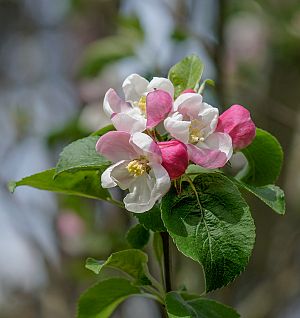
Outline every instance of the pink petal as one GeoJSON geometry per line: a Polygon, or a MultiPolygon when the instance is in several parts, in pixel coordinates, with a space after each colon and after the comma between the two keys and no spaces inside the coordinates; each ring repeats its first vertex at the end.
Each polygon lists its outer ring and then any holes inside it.
{"type": "Polygon", "coordinates": [[[199,148],[194,145],[188,144],[190,145],[187,145],[189,157],[190,160],[196,164],[205,168],[213,169],[217,168],[222,167],[226,164],[227,160],[226,154],[218,150],[199,148]]]}
{"type": "Polygon", "coordinates": [[[160,142],[158,144],[162,154],[162,165],[167,171],[169,175],[172,180],[177,178],[181,176],[185,171],[188,165],[189,160],[188,158],[187,147],[181,142],[177,140],[170,140],[172,141],[160,142]]]}
{"type": "Polygon", "coordinates": [[[111,117],[114,113],[118,113],[128,111],[132,108],[130,105],[120,98],[114,89],[110,88],[106,93],[104,98],[103,107],[105,114],[109,117],[111,117]]]}
{"type": "Polygon", "coordinates": [[[196,93],[196,91],[192,89],[187,89],[183,91],[179,94],[181,95],[187,93],[196,93]]]}
{"type": "Polygon", "coordinates": [[[152,128],[154,127],[167,117],[167,116],[172,109],[173,100],[169,93],[166,92],[162,90],[155,90],[155,91],[148,93],[146,97],[146,102],[147,124],[147,128],[152,128]]]}
{"type": "Polygon", "coordinates": [[[130,133],[141,132],[145,130],[146,128],[146,119],[142,116],[137,107],[135,107],[130,110],[131,111],[119,113],[112,116],[111,120],[116,129],[120,131],[124,131],[130,133]]]}
{"type": "Polygon", "coordinates": [[[216,131],[228,133],[232,139],[234,149],[241,149],[246,147],[252,142],[255,137],[256,130],[255,125],[251,119],[250,114],[248,110],[242,106],[238,105],[233,105],[227,110],[222,114],[220,115],[216,131]]]}
{"type": "Polygon", "coordinates": [[[134,148],[129,141],[131,136],[129,133],[120,131],[111,131],[100,137],[96,145],[96,151],[105,157],[113,162],[118,162],[122,160],[130,160],[134,159],[138,157],[138,155],[134,148]]]}
{"type": "Polygon", "coordinates": [[[196,93],[186,93],[181,95],[175,100],[174,105],[174,111],[177,111],[189,119],[193,119],[198,117],[199,112],[203,109],[203,100],[201,95],[196,93]]]}

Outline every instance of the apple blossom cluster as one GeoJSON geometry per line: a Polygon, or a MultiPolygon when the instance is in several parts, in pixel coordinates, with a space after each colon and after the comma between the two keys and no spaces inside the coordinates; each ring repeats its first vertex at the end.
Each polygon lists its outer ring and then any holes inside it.
{"type": "Polygon", "coordinates": [[[114,163],[105,170],[101,177],[102,187],[107,188],[118,186],[124,190],[128,189],[129,193],[124,198],[125,208],[129,211],[139,213],[148,211],[167,193],[171,185],[171,181],[180,177],[184,174],[189,162],[196,164],[207,169],[214,169],[223,167],[231,157],[234,151],[247,147],[255,137],[255,125],[251,119],[249,111],[240,105],[234,105],[219,116],[219,109],[204,102],[202,96],[192,89],[185,90],[174,101],[174,87],[170,79],[154,77],[150,82],[137,74],[132,74],[126,78],[123,84],[125,99],[120,98],[114,89],[109,89],[105,95],[103,105],[104,111],[111,120],[116,130],[111,131],[100,137],[96,145],[96,151],[114,163]]]}

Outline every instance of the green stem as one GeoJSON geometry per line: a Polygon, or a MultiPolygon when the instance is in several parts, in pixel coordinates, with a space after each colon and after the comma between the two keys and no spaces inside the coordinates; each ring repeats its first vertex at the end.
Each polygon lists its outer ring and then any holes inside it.
{"type": "Polygon", "coordinates": [[[164,262],[164,279],[166,292],[168,292],[172,290],[171,285],[171,270],[170,257],[170,253],[169,234],[166,232],[161,232],[161,236],[163,244],[164,262]]]}
{"type": "Polygon", "coordinates": [[[112,198],[108,198],[107,201],[108,202],[120,208],[124,209],[125,207],[123,203],[123,202],[116,200],[112,198]]]}

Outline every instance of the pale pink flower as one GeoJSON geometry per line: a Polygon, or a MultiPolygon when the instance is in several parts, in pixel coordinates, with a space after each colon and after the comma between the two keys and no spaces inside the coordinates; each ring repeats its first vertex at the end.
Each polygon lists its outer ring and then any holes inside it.
{"type": "Polygon", "coordinates": [[[191,93],[186,93],[179,96],[174,103],[174,113],[165,119],[164,124],[166,129],[173,137],[187,145],[187,148],[190,160],[199,165],[206,168],[218,168],[225,165],[232,155],[232,141],[230,136],[226,133],[215,131],[217,126],[219,113],[217,108],[211,106],[203,101],[201,94],[191,93]]]}
{"type": "Polygon", "coordinates": [[[189,160],[188,157],[187,149],[186,145],[181,142],[177,140],[169,140],[171,141],[159,142],[158,141],[158,145],[161,151],[162,155],[162,165],[167,171],[171,179],[171,180],[176,179],[182,175],[185,171],[188,165],[189,160]]]}
{"type": "Polygon", "coordinates": [[[174,91],[173,85],[169,79],[154,77],[150,83],[144,78],[137,74],[132,74],[126,78],[122,85],[125,97],[125,100],[121,99],[113,88],[109,89],[105,95],[103,105],[104,112],[111,120],[116,129],[120,131],[125,131],[131,133],[138,132],[142,132],[146,129],[152,128],[167,117],[172,108],[174,91]]]}
{"type": "Polygon", "coordinates": [[[225,133],[229,134],[232,140],[234,150],[235,149],[242,149],[248,146],[252,142],[255,137],[256,132],[256,128],[250,116],[250,112],[247,109],[240,105],[233,105],[223,113],[220,115],[217,126],[216,131],[225,133]]]}
{"type": "Polygon", "coordinates": [[[127,132],[119,131],[111,131],[100,137],[96,145],[96,150],[102,155],[114,163],[114,164],[105,170],[101,177],[101,181],[102,187],[107,188],[118,186],[124,190],[128,188],[129,192],[124,199],[125,208],[129,211],[133,212],[140,213],[150,210],[158,200],[159,200],[166,194],[170,187],[170,178],[167,171],[162,165],[162,157],[161,152],[158,146],[149,135],[139,132],[137,132],[131,135],[127,132]]]}

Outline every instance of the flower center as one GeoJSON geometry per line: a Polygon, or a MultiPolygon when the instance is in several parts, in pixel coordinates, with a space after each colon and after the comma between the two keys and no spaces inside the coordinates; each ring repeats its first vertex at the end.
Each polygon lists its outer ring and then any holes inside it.
{"type": "Polygon", "coordinates": [[[194,144],[200,142],[198,141],[202,141],[202,142],[206,139],[203,137],[203,133],[201,129],[202,127],[202,125],[200,121],[196,119],[193,119],[191,122],[189,129],[189,143],[194,144]]]}
{"type": "Polygon", "coordinates": [[[150,169],[149,165],[147,164],[149,163],[147,159],[143,157],[139,158],[141,159],[136,159],[131,161],[126,167],[128,171],[130,174],[131,175],[135,177],[141,176],[145,173],[148,173],[150,169]]]}
{"type": "Polygon", "coordinates": [[[143,114],[146,114],[146,96],[142,96],[139,101],[138,104],[138,106],[143,114]]]}

